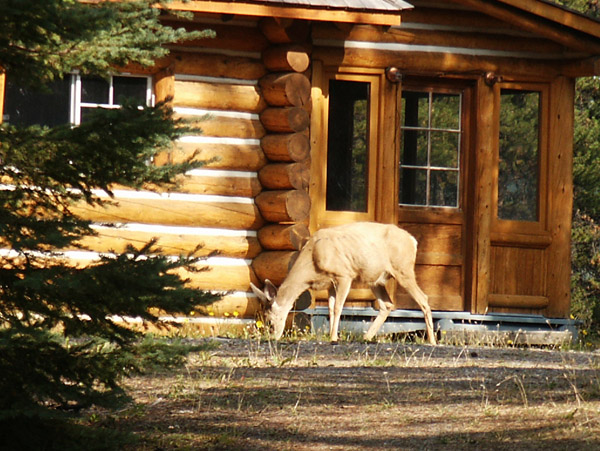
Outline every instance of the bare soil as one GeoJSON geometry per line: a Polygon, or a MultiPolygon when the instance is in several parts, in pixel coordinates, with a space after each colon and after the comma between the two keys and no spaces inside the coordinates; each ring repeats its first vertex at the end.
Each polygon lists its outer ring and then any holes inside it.
{"type": "Polygon", "coordinates": [[[207,350],[194,353],[183,369],[131,378],[127,384],[135,403],[109,420],[114,428],[133,431],[141,440],[130,449],[267,450],[352,450],[516,449],[600,450],[600,354],[532,349],[418,345],[402,343],[372,343],[342,342],[335,346],[326,342],[302,341],[273,343],[268,341],[232,339],[206,339],[207,350]]]}

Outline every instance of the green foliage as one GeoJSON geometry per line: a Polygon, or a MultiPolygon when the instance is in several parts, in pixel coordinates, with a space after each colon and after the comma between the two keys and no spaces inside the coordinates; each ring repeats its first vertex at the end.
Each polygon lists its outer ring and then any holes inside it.
{"type": "MultiPolygon", "coordinates": [[[[139,335],[117,319],[124,316],[157,322],[157,312],[188,313],[196,305],[215,300],[211,294],[188,288],[177,272],[182,268],[197,272],[201,263],[193,254],[174,258],[161,256],[154,240],[139,249],[130,247],[124,255],[105,255],[86,266],[73,266],[60,251],[79,247],[81,238],[95,234],[90,223],[74,214],[73,204],[97,206],[111,202],[113,183],[137,189],[148,183],[170,183],[175,175],[199,164],[190,162],[161,167],[149,164],[153,157],[189,130],[174,118],[166,105],[142,108],[130,102],[119,109],[99,109],[80,126],[24,127],[0,124],[0,178],[4,184],[0,190],[0,293],[0,443],[23,443],[22,449],[72,449],[78,446],[66,435],[82,431],[62,421],[68,413],[93,404],[113,406],[127,399],[120,384],[122,377],[142,367],[136,342],[139,335]]],[[[44,84],[76,68],[85,73],[106,75],[113,66],[136,62],[148,64],[166,53],[164,44],[200,35],[160,26],[154,1],[104,2],[84,5],[74,0],[8,0],[0,3],[0,66],[16,79],[33,84],[44,84]]],[[[84,449],[102,449],[98,440],[94,446],[80,445],[84,449]]]]}
{"type": "Polygon", "coordinates": [[[571,283],[573,301],[572,314],[584,322],[584,329],[600,336],[598,326],[600,319],[600,227],[591,217],[577,212],[574,217],[572,239],[572,261],[573,271],[571,283]]]}
{"type": "MultiPolygon", "coordinates": [[[[600,335],[600,233],[597,225],[600,220],[600,80],[597,76],[578,79],[576,87],[574,146],[574,216],[572,236],[572,313],[578,319],[583,320],[587,331],[591,331],[592,335],[600,335]]],[[[600,18],[600,6],[596,0],[560,0],[556,2],[590,16],[600,18]]]]}
{"type": "Polygon", "coordinates": [[[21,80],[35,83],[46,82],[76,69],[85,74],[91,73],[95,74],[106,73],[114,66],[122,66],[132,61],[145,65],[152,65],[155,60],[166,55],[168,51],[162,44],[210,35],[210,32],[189,33],[182,29],[175,30],[161,25],[158,20],[161,11],[150,6],[169,1],[135,0],[122,2],[100,1],[93,6],[76,0],[5,0],[0,3],[0,43],[2,67],[13,76],[21,80]]]}
{"type": "Polygon", "coordinates": [[[498,202],[498,214],[502,219],[523,220],[537,220],[538,176],[538,164],[540,97],[538,92],[501,90],[500,116],[498,202]]]}

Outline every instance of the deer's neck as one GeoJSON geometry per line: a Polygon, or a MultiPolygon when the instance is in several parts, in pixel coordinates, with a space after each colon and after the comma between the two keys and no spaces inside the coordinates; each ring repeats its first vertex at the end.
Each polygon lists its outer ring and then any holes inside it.
{"type": "Polygon", "coordinates": [[[277,299],[277,303],[283,308],[290,309],[292,308],[297,298],[305,291],[310,288],[315,278],[314,266],[312,260],[312,255],[305,247],[299,256],[285,280],[279,288],[277,299]]]}

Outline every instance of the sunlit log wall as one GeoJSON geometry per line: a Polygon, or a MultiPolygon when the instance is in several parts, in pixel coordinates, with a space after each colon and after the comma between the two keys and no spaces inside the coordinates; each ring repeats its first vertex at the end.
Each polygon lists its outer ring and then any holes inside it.
{"type": "Polygon", "coordinates": [[[115,204],[98,209],[82,205],[75,208],[76,212],[96,223],[97,236],[85,239],[84,244],[98,252],[124,251],[129,244],[139,246],[156,237],[162,253],[175,256],[188,253],[201,246],[197,253],[208,257],[202,264],[209,270],[185,274],[196,288],[227,293],[219,302],[198,311],[208,314],[253,317],[258,309],[257,299],[250,289],[250,282],[260,286],[267,277],[278,284],[283,280],[298,251],[309,235],[307,224],[310,208],[308,193],[309,167],[310,80],[307,75],[310,63],[308,49],[309,23],[290,20],[277,22],[271,18],[222,20],[220,16],[198,16],[191,22],[166,17],[165,22],[173,26],[199,30],[210,29],[216,31],[216,37],[172,45],[169,59],[158,63],[154,75],[156,99],[170,101],[177,117],[190,121],[202,132],[182,137],[171,151],[157,156],[155,164],[176,163],[191,158],[205,162],[203,166],[179,177],[177,186],[168,189],[152,187],[139,191],[115,189],[115,204]]]}

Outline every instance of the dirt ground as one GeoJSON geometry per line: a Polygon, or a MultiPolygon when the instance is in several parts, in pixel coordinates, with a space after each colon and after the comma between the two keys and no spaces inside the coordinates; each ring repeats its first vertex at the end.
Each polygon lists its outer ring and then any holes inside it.
{"type": "Polygon", "coordinates": [[[275,450],[352,450],[516,449],[600,450],[600,353],[532,349],[418,345],[402,343],[372,343],[342,342],[335,346],[326,342],[304,341],[274,343],[255,339],[208,339],[202,341],[207,349],[192,354],[184,369],[132,378],[127,385],[136,403],[112,418],[114,428],[133,430],[141,441],[130,449],[275,450]]]}

